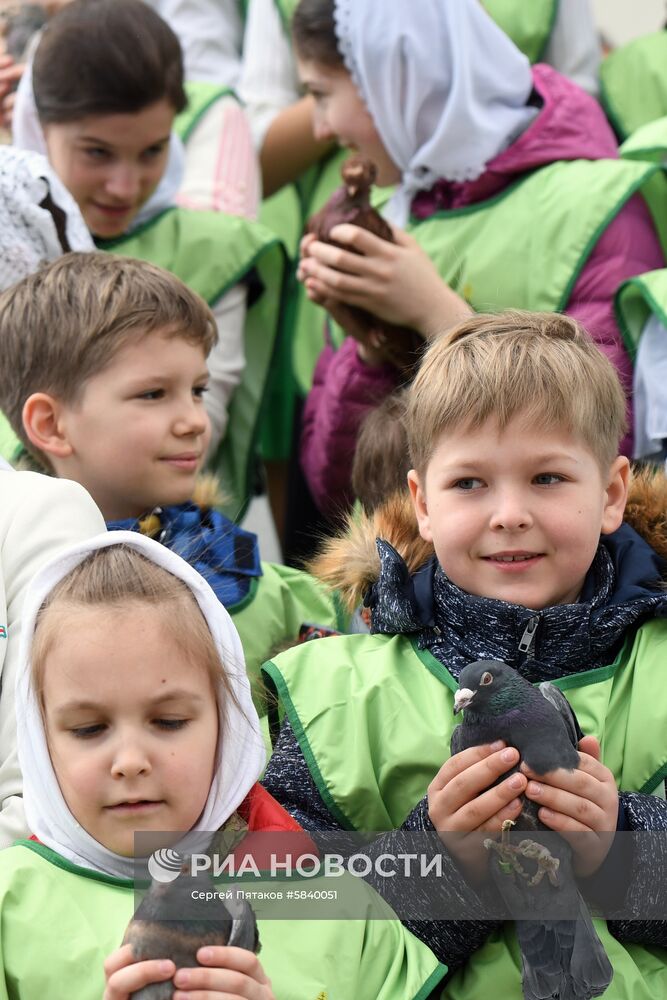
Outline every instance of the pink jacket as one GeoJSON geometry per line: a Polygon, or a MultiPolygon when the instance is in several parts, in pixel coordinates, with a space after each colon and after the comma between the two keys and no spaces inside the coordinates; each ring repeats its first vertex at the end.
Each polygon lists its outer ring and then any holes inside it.
{"type": "MultiPolygon", "coordinates": [[[[488,164],[486,171],[478,180],[460,183],[438,182],[434,188],[415,197],[412,208],[415,215],[425,219],[438,210],[473,204],[495,195],[526,172],[559,160],[617,158],[617,142],[597,102],[572,82],[544,64],[533,67],[535,90],[544,103],[532,125],[509,147],[488,164]]],[[[378,369],[367,368],[357,355],[355,342],[349,338],[337,352],[326,346],[318,361],[314,384],[306,402],[301,443],[301,464],[317,505],[328,515],[351,504],[350,470],[358,429],[365,413],[398,384],[398,373],[388,366],[378,369]]],[[[613,312],[613,297],[620,283],[633,275],[664,266],[663,257],[650,215],[640,194],[631,198],[600,236],[574,287],[565,311],[580,321],[616,367],[629,395],[632,383],[632,371],[613,312]]],[[[631,455],[632,441],[629,433],[622,443],[623,453],[631,455]]]]}

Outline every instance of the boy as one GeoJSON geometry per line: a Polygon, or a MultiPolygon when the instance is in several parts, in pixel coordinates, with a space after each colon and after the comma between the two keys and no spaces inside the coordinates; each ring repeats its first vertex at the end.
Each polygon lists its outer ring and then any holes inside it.
{"type": "MultiPolygon", "coordinates": [[[[613,368],[572,318],[548,314],[507,313],[472,317],[433,343],[409,392],[406,422],[412,465],[408,478],[412,501],[376,512],[364,547],[356,532],[354,557],[339,547],[338,584],[354,603],[363,596],[370,609],[372,635],[335,638],[321,649],[294,650],[263,668],[282,699],[287,717],[265,776],[266,787],[308,828],[392,831],[374,841],[374,853],[390,852],[404,841],[403,831],[437,831],[449,847],[443,857],[449,898],[469,901],[471,921],[415,920],[408,924],[455,973],[448,984],[447,997],[521,996],[520,971],[511,927],[486,920],[482,898],[475,909],[461,872],[480,860],[465,853],[471,839],[452,842],[448,834],[500,830],[503,820],[517,817],[522,793],[540,804],[541,822],[563,834],[590,831],[573,843],[577,874],[602,881],[615,860],[604,833],[618,829],[667,831],[667,805],[661,797],[667,758],[667,693],[657,678],[667,652],[666,597],[659,585],[667,541],[661,528],[652,540],[659,554],[623,521],[629,478],[628,460],[617,453],[625,422],[625,398],[613,368]],[[585,730],[577,771],[555,771],[539,781],[523,773],[502,777],[520,761],[516,749],[499,744],[449,755],[454,690],[462,667],[479,659],[506,660],[532,682],[558,679],[585,730]],[[311,685],[314,655],[318,657],[319,685],[311,685]],[[346,760],[331,747],[355,747],[346,760]]],[[[667,923],[598,923],[598,932],[616,972],[607,997],[664,997],[667,982],[667,923]]],[[[665,857],[635,857],[627,904],[650,897],[665,875],[665,857]]],[[[643,505],[633,501],[633,517],[663,525],[666,489],[650,498],[663,481],[644,485],[643,505]]]]}
{"type": "MultiPolygon", "coordinates": [[[[17,436],[40,463],[59,478],[76,480],[88,489],[111,529],[137,530],[159,539],[199,569],[233,617],[243,642],[249,674],[256,682],[260,664],[280,644],[295,640],[304,621],[339,627],[335,601],[306,573],[260,562],[256,537],[217,512],[211,485],[196,486],[211,436],[210,422],[203,403],[208,381],[206,358],[217,339],[214,317],[205,302],[172,274],[144,261],[100,253],[68,254],[10,288],[0,298],[0,339],[4,376],[0,390],[0,405],[17,436]]],[[[260,687],[254,693],[262,715],[260,687]]]]}

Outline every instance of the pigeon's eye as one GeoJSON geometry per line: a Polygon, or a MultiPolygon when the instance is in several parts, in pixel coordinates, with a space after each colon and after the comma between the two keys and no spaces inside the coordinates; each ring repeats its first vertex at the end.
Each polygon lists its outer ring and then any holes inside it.
{"type": "Polygon", "coordinates": [[[490,685],[493,681],[493,674],[487,671],[483,673],[480,682],[481,686],[486,686],[490,685]]]}

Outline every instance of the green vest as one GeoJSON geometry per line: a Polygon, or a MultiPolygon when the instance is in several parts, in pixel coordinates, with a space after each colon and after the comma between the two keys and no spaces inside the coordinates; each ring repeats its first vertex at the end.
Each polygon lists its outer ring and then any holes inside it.
{"type": "Polygon", "coordinates": [[[667,114],[667,31],[663,30],[653,34],[641,37],[611,52],[603,61],[600,68],[601,101],[611,123],[620,139],[625,139],[644,124],[667,114]]]}
{"type": "Polygon", "coordinates": [[[482,0],[483,5],[491,16],[523,53],[527,56],[532,64],[540,61],[547,46],[558,12],[558,0],[530,0],[530,4],[522,0],[482,0]]]}
{"type": "Polygon", "coordinates": [[[254,580],[246,598],[227,609],[240,635],[255,705],[261,717],[266,714],[265,688],[261,676],[261,666],[281,646],[295,644],[302,624],[315,624],[341,631],[346,631],[349,618],[333,593],[308,573],[286,566],[270,563],[262,563],[263,575],[254,580]]]}
{"type": "Polygon", "coordinates": [[[20,455],[23,448],[22,444],[14,433],[7,419],[1,411],[0,413],[0,456],[11,464],[15,462],[20,455]]]}
{"type": "Polygon", "coordinates": [[[623,158],[648,161],[662,165],[663,169],[648,181],[642,192],[651,211],[654,223],[658,232],[663,250],[667,258],[667,117],[663,116],[640,126],[621,146],[619,152],[623,158]]]}
{"type": "MultiPolygon", "coordinates": [[[[0,866],[1,959],[0,1000],[62,1000],[65,996],[83,1000],[100,1000],[104,991],[103,960],[119,946],[136,904],[132,884],[77,868],[47,848],[25,841],[1,853],[0,866]]],[[[262,919],[263,903],[254,903],[262,948],[259,956],[277,997],[295,1000],[426,1000],[446,972],[429,950],[394,920],[375,919],[298,920],[262,919]]],[[[331,889],[331,880],[307,879],[307,890],[331,889]]],[[[359,883],[368,898],[367,913],[376,912],[378,900],[365,884],[359,883]]]]}
{"type": "Polygon", "coordinates": [[[615,308],[618,324],[623,334],[627,350],[633,360],[636,356],[640,338],[646,322],[652,313],[656,315],[667,329],[667,268],[643,274],[625,281],[620,287],[615,297],[615,308]]]}
{"type": "Polygon", "coordinates": [[[186,144],[192,132],[208,110],[219,100],[228,95],[238,100],[233,90],[215,83],[200,81],[189,81],[184,85],[188,101],[186,108],[175,117],[173,128],[184,144],[186,144]]]}
{"type": "MultiPolygon", "coordinates": [[[[329,811],[347,830],[380,831],[399,827],[450,754],[450,738],[454,727],[453,696],[458,684],[442,664],[408,637],[375,635],[332,638],[321,649],[304,646],[264,666],[267,679],[280,698],[316,784],[329,811]]],[[[609,666],[565,677],[555,682],[573,705],[584,733],[595,735],[601,743],[603,761],[613,771],[620,789],[648,793],[658,790],[667,773],[667,695],[654,684],[667,655],[667,627],[656,619],[642,626],[609,666]]],[[[447,986],[447,1000],[468,1000],[485,996],[520,997],[520,964],[511,923],[487,942],[447,986]]],[[[616,973],[605,1000],[657,1000],[667,995],[667,951],[622,945],[608,933],[605,922],[597,921],[597,928],[616,973]]]]}
{"type": "Polygon", "coordinates": [[[285,257],[283,248],[277,239],[260,225],[241,218],[218,213],[171,208],[129,235],[99,244],[104,249],[150,261],[174,273],[212,306],[252,268],[256,268],[263,285],[263,292],[248,310],[245,328],[246,368],[230,403],[227,433],[210,464],[218,476],[228,499],[224,511],[231,519],[240,520],[249,502],[259,425],[267,381],[277,345],[285,257]]]}

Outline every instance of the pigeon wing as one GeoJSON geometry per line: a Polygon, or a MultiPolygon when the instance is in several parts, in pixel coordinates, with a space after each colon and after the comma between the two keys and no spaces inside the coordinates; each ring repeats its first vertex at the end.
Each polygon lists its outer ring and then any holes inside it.
{"type": "Polygon", "coordinates": [[[553,684],[545,681],[539,684],[539,690],[542,695],[558,712],[565,724],[568,736],[572,744],[576,748],[580,740],[585,735],[581,729],[574,711],[561,691],[553,684]]]}

